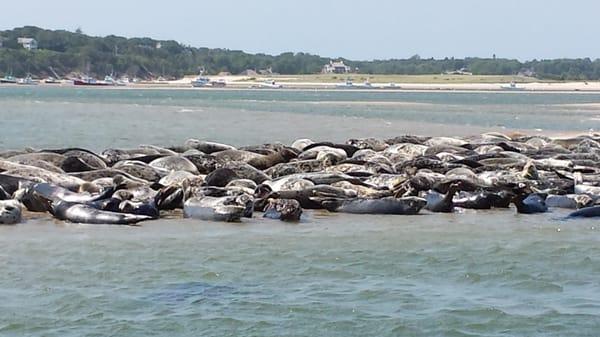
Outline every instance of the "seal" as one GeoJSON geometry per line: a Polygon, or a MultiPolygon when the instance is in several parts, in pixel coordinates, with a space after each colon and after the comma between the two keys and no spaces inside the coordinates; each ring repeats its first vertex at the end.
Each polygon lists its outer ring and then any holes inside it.
{"type": "Polygon", "coordinates": [[[12,199],[10,200],[4,200],[0,201],[0,224],[9,225],[16,224],[22,221],[22,216],[21,203],[17,200],[12,199]]]}
{"type": "Polygon", "coordinates": [[[322,160],[315,160],[297,160],[286,163],[277,164],[269,168],[264,171],[265,173],[273,178],[277,178],[293,174],[302,173],[316,172],[324,170],[330,163],[326,161],[322,160]]]}
{"type": "Polygon", "coordinates": [[[208,174],[217,168],[217,161],[214,156],[202,153],[196,150],[192,150],[196,152],[189,151],[183,154],[183,156],[194,164],[198,170],[200,174],[208,174]]]}
{"type": "Polygon", "coordinates": [[[265,181],[272,179],[262,171],[257,169],[250,165],[245,163],[237,162],[232,162],[224,165],[221,167],[230,169],[236,173],[237,178],[244,179],[249,179],[253,181],[257,184],[260,184],[265,181]]]}
{"type": "Polygon", "coordinates": [[[588,207],[580,209],[571,213],[567,216],[568,218],[589,217],[596,217],[600,216],[600,206],[595,206],[591,207],[588,207]]]}
{"type": "Polygon", "coordinates": [[[230,182],[239,178],[236,172],[229,168],[218,168],[206,176],[203,182],[208,186],[224,187],[230,182]]]}
{"type": "Polygon", "coordinates": [[[163,186],[174,185],[181,185],[184,179],[193,179],[198,178],[203,180],[204,176],[194,175],[191,173],[187,171],[171,171],[171,172],[159,180],[159,184],[163,186]]]}
{"type": "Polygon", "coordinates": [[[183,208],[184,212],[184,217],[203,220],[233,222],[239,222],[242,216],[247,215],[247,200],[234,196],[215,197],[209,196],[202,196],[200,197],[193,197],[185,200],[183,208]]]}
{"type": "Polygon", "coordinates": [[[174,185],[170,185],[162,188],[158,191],[154,199],[155,204],[159,210],[171,210],[179,208],[183,208],[183,200],[184,192],[183,187],[174,185]]]}
{"type": "Polygon", "coordinates": [[[64,169],[61,168],[54,165],[49,162],[46,161],[33,158],[23,158],[16,160],[12,160],[12,162],[23,165],[25,165],[39,168],[56,173],[63,174],[65,173],[64,169]]]}
{"type": "Polygon", "coordinates": [[[195,175],[199,174],[197,167],[188,159],[186,157],[179,155],[173,155],[156,159],[149,163],[150,166],[155,168],[169,171],[173,170],[178,171],[187,171],[195,175]]]}
{"type": "Polygon", "coordinates": [[[269,199],[265,208],[263,217],[273,219],[278,219],[284,221],[299,221],[302,213],[302,209],[298,201],[293,199],[269,199]]]}
{"type": "Polygon", "coordinates": [[[594,200],[590,196],[583,194],[579,195],[575,194],[570,194],[566,195],[548,195],[545,200],[547,206],[550,207],[562,208],[571,209],[578,209],[593,206],[594,200]]]}
{"type": "Polygon", "coordinates": [[[18,164],[13,164],[17,166],[12,169],[6,170],[3,174],[21,177],[27,179],[36,179],[57,185],[68,189],[72,191],[78,191],[80,187],[85,181],[79,178],[46,170],[40,168],[18,164]]]}
{"type": "Polygon", "coordinates": [[[352,190],[348,190],[327,185],[321,185],[313,186],[300,190],[290,190],[274,191],[266,184],[258,185],[255,195],[255,208],[258,210],[262,210],[266,207],[266,203],[270,198],[279,199],[292,199],[297,200],[303,209],[324,209],[322,202],[331,199],[338,199],[343,200],[357,197],[356,196],[356,192],[352,190]]]}
{"type": "Polygon", "coordinates": [[[185,141],[184,146],[187,149],[195,149],[207,154],[228,150],[233,150],[236,148],[229,145],[213,142],[197,140],[198,139],[189,139],[185,141]]]}
{"type": "Polygon", "coordinates": [[[101,193],[96,195],[85,194],[76,193],[62,187],[46,183],[36,183],[26,189],[22,196],[19,199],[29,211],[36,212],[41,212],[50,211],[50,204],[56,201],[64,201],[74,203],[88,203],[103,199],[111,198],[116,189],[115,187],[108,188],[101,193]]]}
{"type": "Polygon", "coordinates": [[[463,192],[459,193],[458,198],[453,199],[454,206],[457,207],[469,209],[491,209],[493,204],[494,194],[486,192],[480,191],[482,192],[473,193],[463,192]]]}
{"type": "Polygon", "coordinates": [[[81,158],[73,156],[68,156],[70,157],[66,157],[62,164],[61,169],[65,172],[71,173],[76,172],[80,172],[91,171],[97,169],[97,168],[89,165],[83,160],[81,158]]]}
{"type": "Polygon", "coordinates": [[[284,148],[272,154],[266,155],[262,157],[257,157],[249,160],[248,164],[260,170],[264,170],[268,168],[272,167],[277,164],[286,163],[293,159],[297,157],[297,153],[293,150],[289,148],[284,148]]]}
{"type": "Polygon", "coordinates": [[[66,157],[60,154],[49,152],[34,152],[30,153],[22,154],[10,157],[7,160],[14,162],[19,162],[23,160],[40,160],[51,164],[56,167],[61,167],[63,162],[66,157]]]}
{"type": "Polygon", "coordinates": [[[548,207],[545,203],[545,197],[540,195],[536,193],[528,194],[524,192],[519,192],[513,197],[512,201],[515,205],[518,213],[525,214],[543,213],[548,211],[548,207]]]}
{"type": "Polygon", "coordinates": [[[150,165],[144,162],[136,160],[126,160],[115,163],[111,168],[116,169],[126,173],[134,177],[142,179],[146,181],[152,182],[156,182],[169,173],[169,171],[161,168],[157,168],[150,165]]]}
{"type": "Polygon", "coordinates": [[[75,223],[90,224],[124,225],[133,225],[140,222],[153,219],[151,216],[130,214],[99,210],[88,205],[87,205],[59,200],[50,204],[50,212],[56,219],[75,223]]]}
{"type": "Polygon", "coordinates": [[[404,197],[400,198],[390,197],[386,197],[378,199],[367,199],[361,198],[341,200],[339,199],[328,200],[323,202],[323,206],[328,210],[333,212],[337,212],[357,214],[384,214],[407,215],[413,215],[418,214],[421,209],[425,206],[427,202],[425,199],[417,197],[404,197]]]}
{"type": "Polygon", "coordinates": [[[456,183],[452,183],[448,188],[447,192],[442,198],[440,194],[434,192],[428,193],[426,198],[427,202],[426,209],[432,212],[441,212],[448,213],[453,212],[454,208],[454,204],[453,199],[455,195],[460,189],[461,184],[456,183]]]}
{"type": "Polygon", "coordinates": [[[302,151],[305,152],[317,147],[324,147],[329,148],[342,149],[346,153],[346,157],[352,157],[355,152],[359,150],[361,150],[357,147],[352,145],[346,144],[338,144],[330,142],[319,142],[315,143],[312,143],[303,148],[302,151]]]}
{"type": "Polygon", "coordinates": [[[301,160],[307,160],[321,158],[326,154],[332,157],[336,163],[347,159],[348,157],[347,152],[342,149],[326,146],[319,146],[313,147],[311,146],[309,150],[305,150],[296,157],[301,160]]]}

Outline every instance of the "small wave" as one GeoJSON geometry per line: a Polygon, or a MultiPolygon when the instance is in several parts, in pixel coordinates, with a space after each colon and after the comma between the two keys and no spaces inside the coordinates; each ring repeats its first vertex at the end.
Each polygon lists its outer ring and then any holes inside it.
{"type": "Polygon", "coordinates": [[[201,112],[204,110],[200,109],[194,109],[182,108],[176,111],[179,113],[183,113],[196,112],[201,112]]]}
{"type": "Polygon", "coordinates": [[[563,287],[559,285],[549,282],[545,281],[531,280],[521,281],[511,286],[515,288],[523,290],[539,292],[552,293],[559,293],[563,292],[563,287]]]}

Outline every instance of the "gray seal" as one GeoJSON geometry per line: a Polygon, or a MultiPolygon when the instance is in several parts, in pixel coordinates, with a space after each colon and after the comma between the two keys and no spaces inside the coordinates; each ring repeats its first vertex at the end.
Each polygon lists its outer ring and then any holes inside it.
{"type": "Polygon", "coordinates": [[[265,208],[263,217],[273,219],[278,219],[284,221],[299,221],[302,213],[302,209],[299,202],[293,199],[269,199],[267,204],[265,208]]]}
{"type": "Polygon", "coordinates": [[[145,215],[139,215],[99,210],[87,205],[64,201],[57,201],[52,203],[50,211],[53,216],[60,220],[67,221],[75,223],[92,224],[123,225],[133,225],[139,222],[153,219],[153,217],[145,215]]]}
{"type": "Polygon", "coordinates": [[[328,210],[333,212],[337,212],[357,214],[385,214],[408,215],[416,215],[425,206],[427,202],[425,199],[417,197],[404,197],[400,198],[390,197],[385,197],[378,199],[368,199],[360,198],[345,200],[331,200],[323,202],[323,206],[328,210]]]}
{"type": "Polygon", "coordinates": [[[22,216],[21,203],[16,200],[12,199],[10,200],[4,200],[0,201],[0,224],[12,225],[21,222],[22,216]]]}
{"type": "Polygon", "coordinates": [[[212,221],[238,222],[244,216],[248,216],[248,202],[252,203],[251,197],[244,194],[237,196],[233,196],[215,197],[209,196],[193,197],[186,200],[183,208],[185,217],[189,218],[212,221]]]}

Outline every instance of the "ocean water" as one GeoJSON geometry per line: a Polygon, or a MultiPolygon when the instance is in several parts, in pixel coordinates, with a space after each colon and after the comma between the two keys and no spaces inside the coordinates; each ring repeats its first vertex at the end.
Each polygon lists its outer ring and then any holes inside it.
{"type": "Polygon", "coordinates": [[[298,138],[327,139],[341,141],[354,137],[390,137],[408,133],[432,135],[467,135],[488,131],[522,130],[535,133],[585,132],[600,130],[600,94],[496,92],[473,93],[457,92],[386,92],[266,90],[169,90],[109,89],[61,87],[32,87],[0,86],[0,111],[3,134],[0,140],[0,148],[80,146],[99,150],[109,147],[137,146],[141,143],[163,145],[179,144],[191,137],[242,145],[279,141],[288,143],[298,138]]]}
{"type": "MultiPolygon", "coordinates": [[[[562,210],[540,215],[518,215],[512,210],[407,216],[357,216],[307,210],[299,224],[287,224],[256,217],[237,225],[180,219],[177,215],[135,227],[69,225],[40,215],[16,226],[0,226],[0,336],[476,336],[598,336],[600,332],[600,237],[598,220],[564,221],[562,210]]],[[[97,149],[108,147],[131,147],[143,142],[162,145],[177,144],[190,137],[209,139],[240,145],[277,140],[288,142],[297,137],[340,140],[366,135],[390,136],[407,133],[438,134],[465,134],[492,129],[552,132],[583,132],[597,128],[599,94],[463,93],[382,93],[287,91],[93,90],[69,88],[32,88],[0,87],[1,148],[82,146],[97,149]]]]}

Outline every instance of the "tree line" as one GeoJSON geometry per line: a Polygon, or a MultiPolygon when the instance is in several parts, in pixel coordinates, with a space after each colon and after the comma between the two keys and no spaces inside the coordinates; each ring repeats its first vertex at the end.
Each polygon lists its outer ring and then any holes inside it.
{"type": "MultiPolygon", "coordinates": [[[[306,53],[283,53],[279,55],[251,54],[236,50],[199,48],[183,45],[175,41],[161,41],[148,38],[126,38],[112,35],[104,37],[89,36],[82,33],[63,30],[48,30],[30,26],[0,32],[2,43],[0,50],[0,74],[12,74],[18,77],[30,73],[40,77],[53,75],[51,69],[61,76],[73,76],[80,73],[103,78],[105,74],[125,75],[142,78],[155,78],[161,76],[168,78],[178,78],[184,75],[198,73],[202,68],[208,75],[226,72],[237,74],[249,69],[255,70],[270,69],[275,73],[286,74],[317,74],[331,59],[306,53]],[[39,50],[28,51],[16,42],[19,37],[36,38],[39,50]]],[[[460,69],[465,69],[475,75],[514,75],[524,72],[530,73],[541,79],[562,80],[600,80],[600,59],[592,60],[588,58],[521,61],[513,59],[496,58],[428,59],[415,56],[408,59],[399,59],[364,61],[341,59],[353,69],[365,74],[404,74],[408,75],[437,74],[460,69]]]]}

